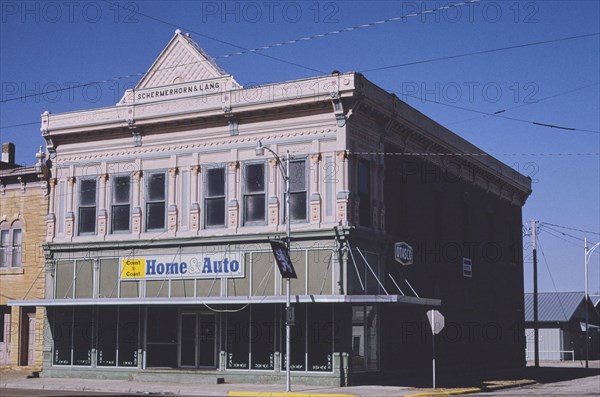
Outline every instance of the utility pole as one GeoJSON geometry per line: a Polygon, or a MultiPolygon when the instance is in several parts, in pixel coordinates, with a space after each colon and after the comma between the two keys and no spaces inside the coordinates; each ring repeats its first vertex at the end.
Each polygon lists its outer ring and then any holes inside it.
{"type": "Polygon", "coordinates": [[[533,306],[534,328],[534,352],[535,368],[539,367],[539,335],[538,312],[538,292],[537,259],[537,253],[536,220],[533,219],[531,222],[532,233],[533,263],[533,306]]]}

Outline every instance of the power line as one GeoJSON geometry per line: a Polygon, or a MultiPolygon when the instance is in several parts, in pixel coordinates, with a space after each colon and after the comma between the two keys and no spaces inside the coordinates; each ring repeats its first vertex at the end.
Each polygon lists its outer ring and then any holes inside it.
{"type": "Polygon", "coordinates": [[[541,223],[544,224],[569,230],[576,231],[584,233],[591,234],[600,235],[600,233],[598,232],[591,231],[579,229],[577,228],[569,227],[556,224],[545,222],[542,221],[541,223]]]}
{"type": "Polygon", "coordinates": [[[503,116],[501,114],[491,113],[486,112],[478,110],[450,104],[438,101],[430,100],[426,98],[416,96],[396,91],[389,91],[389,93],[396,94],[403,96],[409,97],[423,101],[437,104],[453,108],[480,114],[487,116],[491,116],[504,119],[525,123],[543,127],[546,127],[555,129],[566,130],[576,132],[585,132],[589,133],[600,134],[600,131],[596,130],[591,130],[579,128],[559,126],[557,125],[529,120],[522,119],[513,117],[503,116]]]}
{"type": "MultiPolygon", "coordinates": [[[[546,268],[550,277],[552,284],[554,288],[554,291],[558,293],[557,287],[553,277],[544,252],[539,238],[538,236],[537,241],[538,245],[542,254],[546,268]]],[[[567,320],[567,318],[562,302],[560,298],[558,299],[561,310],[565,319],[567,320]]]]}
{"type": "Polygon", "coordinates": [[[492,49],[447,56],[434,58],[430,59],[386,66],[362,70],[360,73],[364,73],[408,66],[440,61],[444,60],[455,59],[469,56],[485,54],[496,52],[528,47],[564,41],[596,36],[600,35],[600,33],[592,33],[588,34],[565,37],[557,39],[534,42],[492,49]]]}
{"type": "MultiPolygon", "coordinates": [[[[587,85],[570,90],[562,92],[549,96],[538,99],[534,102],[522,103],[522,104],[511,107],[494,112],[493,114],[497,114],[504,113],[508,111],[527,106],[540,103],[540,102],[554,98],[572,93],[578,91],[600,84],[600,82],[596,82],[587,85]]],[[[463,120],[456,121],[445,124],[450,125],[466,122],[485,117],[488,115],[479,116],[463,120]]]]}

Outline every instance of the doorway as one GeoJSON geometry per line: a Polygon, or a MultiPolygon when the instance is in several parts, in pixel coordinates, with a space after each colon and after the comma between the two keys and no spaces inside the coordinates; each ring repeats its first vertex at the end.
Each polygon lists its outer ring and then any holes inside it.
{"type": "Polygon", "coordinates": [[[191,312],[181,312],[179,318],[179,367],[186,368],[216,368],[216,353],[217,349],[216,342],[216,317],[214,313],[191,312]]]}
{"type": "Polygon", "coordinates": [[[0,365],[9,365],[10,363],[11,320],[11,314],[9,306],[0,306],[0,365]]]}

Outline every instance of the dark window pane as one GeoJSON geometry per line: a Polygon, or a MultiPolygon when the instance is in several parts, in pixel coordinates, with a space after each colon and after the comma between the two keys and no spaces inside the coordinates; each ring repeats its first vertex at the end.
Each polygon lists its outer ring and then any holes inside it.
{"type": "Polygon", "coordinates": [[[205,208],[206,214],[206,226],[221,226],[225,224],[225,198],[218,198],[216,199],[207,199],[205,208]]]}
{"type": "Polygon", "coordinates": [[[130,176],[117,176],[114,181],[114,189],[113,204],[125,204],[129,203],[130,199],[130,176]]]}
{"type": "Polygon", "coordinates": [[[306,192],[300,192],[298,193],[290,193],[290,212],[292,220],[307,220],[307,207],[306,192]]]}
{"type": "Polygon", "coordinates": [[[165,174],[150,174],[149,177],[147,186],[148,190],[147,195],[148,201],[156,201],[165,200],[165,174]]]}
{"type": "Polygon", "coordinates": [[[245,222],[264,222],[265,218],[265,195],[254,195],[252,196],[246,196],[244,206],[245,204],[245,222]]]}
{"type": "Polygon", "coordinates": [[[86,306],[78,306],[74,308],[73,347],[73,365],[82,365],[87,366],[91,365],[91,354],[93,335],[93,328],[92,307],[86,306]]]}
{"type": "Polygon", "coordinates": [[[95,233],[96,217],[96,206],[92,207],[79,207],[79,227],[78,229],[80,234],[87,233],[95,233]]]}
{"type": "Polygon", "coordinates": [[[358,189],[360,194],[370,194],[370,173],[369,166],[368,162],[364,161],[360,161],[358,168],[358,189]]]}
{"type": "Polygon", "coordinates": [[[305,161],[290,162],[290,189],[292,192],[299,191],[306,191],[306,172],[305,161]]]}
{"type": "Polygon", "coordinates": [[[54,348],[53,355],[53,364],[58,365],[71,365],[71,345],[73,321],[73,308],[69,307],[56,307],[49,311],[50,320],[52,325],[52,336],[54,348]]]}
{"type": "Polygon", "coordinates": [[[80,185],[80,198],[79,205],[87,206],[90,205],[95,205],[96,201],[96,179],[82,179],[80,185]]]}
{"type": "Polygon", "coordinates": [[[265,189],[264,164],[250,164],[246,165],[245,181],[246,193],[263,192],[265,189]]]}
{"type": "Polygon", "coordinates": [[[117,324],[116,322],[118,306],[98,306],[97,343],[97,366],[116,366],[117,338],[117,324]]]}
{"type": "Polygon", "coordinates": [[[112,217],[111,221],[113,231],[129,231],[130,227],[130,205],[114,205],[112,208],[112,217]]]}
{"type": "Polygon", "coordinates": [[[118,362],[118,366],[137,367],[138,363],[138,348],[139,326],[139,308],[136,306],[121,306],[119,310],[119,323],[118,330],[119,334],[118,349],[119,354],[118,362]]]}
{"type": "Polygon", "coordinates": [[[213,168],[207,170],[206,191],[206,197],[224,196],[225,190],[225,175],[224,168],[213,168]]]}
{"type": "Polygon", "coordinates": [[[147,203],[147,230],[158,229],[164,229],[165,225],[165,202],[160,202],[158,203],[147,203]]]}
{"type": "Polygon", "coordinates": [[[226,367],[229,369],[249,369],[249,341],[248,337],[249,321],[249,309],[248,309],[233,313],[227,313],[226,334],[226,344],[227,358],[226,367]]]}

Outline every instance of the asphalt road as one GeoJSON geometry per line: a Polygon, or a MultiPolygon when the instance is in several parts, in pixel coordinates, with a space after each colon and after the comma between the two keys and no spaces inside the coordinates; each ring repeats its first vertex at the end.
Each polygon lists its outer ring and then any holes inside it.
{"type": "Polygon", "coordinates": [[[0,396],[5,397],[19,397],[23,396],[32,397],[55,397],[72,396],[70,397],[79,396],[95,396],[116,397],[120,397],[131,396],[134,394],[119,394],[109,393],[87,392],[78,392],[43,390],[19,389],[0,389],[0,396]]]}

